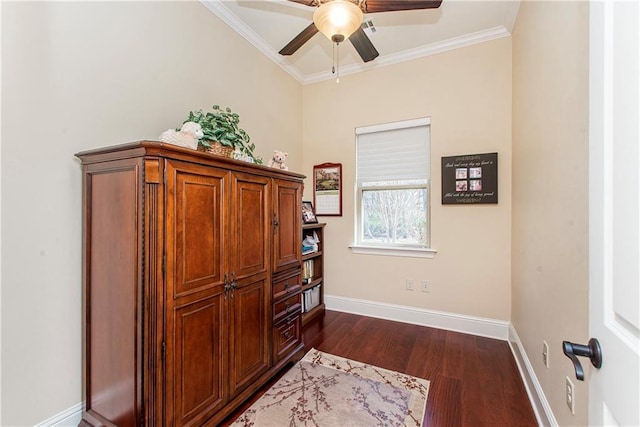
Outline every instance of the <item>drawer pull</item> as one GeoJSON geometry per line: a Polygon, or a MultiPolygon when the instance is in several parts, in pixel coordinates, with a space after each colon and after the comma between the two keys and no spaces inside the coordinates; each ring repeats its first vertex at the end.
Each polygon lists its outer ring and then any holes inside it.
{"type": "Polygon", "coordinates": [[[291,334],[289,330],[285,331],[284,335],[286,339],[287,339],[291,338],[291,334]]]}
{"type": "Polygon", "coordinates": [[[289,301],[286,301],[285,306],[286,312],[288,312],[290,307],[290,305],[289,301]]]}

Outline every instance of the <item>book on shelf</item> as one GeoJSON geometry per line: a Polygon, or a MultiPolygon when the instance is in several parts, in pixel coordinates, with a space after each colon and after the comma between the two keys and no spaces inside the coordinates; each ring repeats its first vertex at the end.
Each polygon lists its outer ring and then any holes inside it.
{"type": "Polygon", "coordinates": [[[309,283],[313,277],[314,275],[314,260],[308,260],[303,263],[302,268],[302,278],[303,284],[309,283]]]}

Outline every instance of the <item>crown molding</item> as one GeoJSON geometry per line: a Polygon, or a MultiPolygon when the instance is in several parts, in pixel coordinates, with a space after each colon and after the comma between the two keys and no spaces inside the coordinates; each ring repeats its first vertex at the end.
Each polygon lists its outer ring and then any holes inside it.
{"type": "MultiPolygon", "coordinates": [[[[503,25],[493,28],[453,38],[408,50],[378,57],[374,62],[348,65],[340,68],[340,75],[344,76],[358,73],[404,62],[448,51],[509,36],[510,32],[503,25]]],[[[281,55],[274,51],[266,41],[242,21],[225,6],[223,0],[200,0],[201,3],[277,65],[303,85],[332,79],[336,76],[328,71],[308,75],[304,76],[281,55]]]]}
{"type": "MultiPolygon", "coordinates": [[[[493,28],[445,40],[416,48],[378,57],[374,62],[359,64],[354,64],[340,68],[340,76],[344,76],[375,69],[416,59],[493,40],[511,36],[510,32],[503,26],[499,26],[493,28]]],[[[310,75],[304,78],[303,85],[336,78],[331,72],[323,72],[310,75]]]]}
{"type": "Polygon", "coordinates": [[[302,84],[304,84],[304,77],[298,72],[296,68],[286,63],[284,58],[272,49],[265,40],[261,37],[252,29],[243,22],[225,6],[223,0],[199,0],[203,5],[234,30],[248,41],[262,53],[302,84]]]}

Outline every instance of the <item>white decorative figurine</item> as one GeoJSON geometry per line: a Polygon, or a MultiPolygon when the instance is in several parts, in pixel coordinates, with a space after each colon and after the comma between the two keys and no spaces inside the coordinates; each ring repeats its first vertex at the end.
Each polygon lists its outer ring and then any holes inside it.
{"type": "Polygon", "coordinates": [[[200,124],[193,122],[185,122],[179,132],[173,129],[169,129],[165,131],[160,135],[159,140],[168,143],[179,146],[193,149],[197,149],[199,139],[203,137],[203,132],[200,124]]]}
{"type": "Polygon", "coordinates": [[[285,152],[274,150],[273,158],[268,162],[268,166],[271,167],[278,169],[284,170],[288,170],[288,168],[284,163],[285,160],[288,154],[285,152]]]}

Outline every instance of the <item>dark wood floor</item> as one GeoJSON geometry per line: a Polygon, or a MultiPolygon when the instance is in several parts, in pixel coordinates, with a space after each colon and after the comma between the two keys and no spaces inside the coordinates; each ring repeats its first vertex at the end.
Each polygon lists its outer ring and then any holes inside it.
{"type": "MultiPolygon", "coordinates": [[[[338,312],[327,311],[325,316],[307,325],[304,332],[305,351],[311,348],[430,380],[430,385],[424,422],[425,427],[489,426],[493,427],[510,426],[538,426],[515,362],[507,342],[454,332],[338,312]]],[[[262,393],[258,393],[254,398],[236,411],[223,426],[227,425],[254,402],[262,393]]],[[[279,377],[264,387],[266,391],[279,377]]]]}

